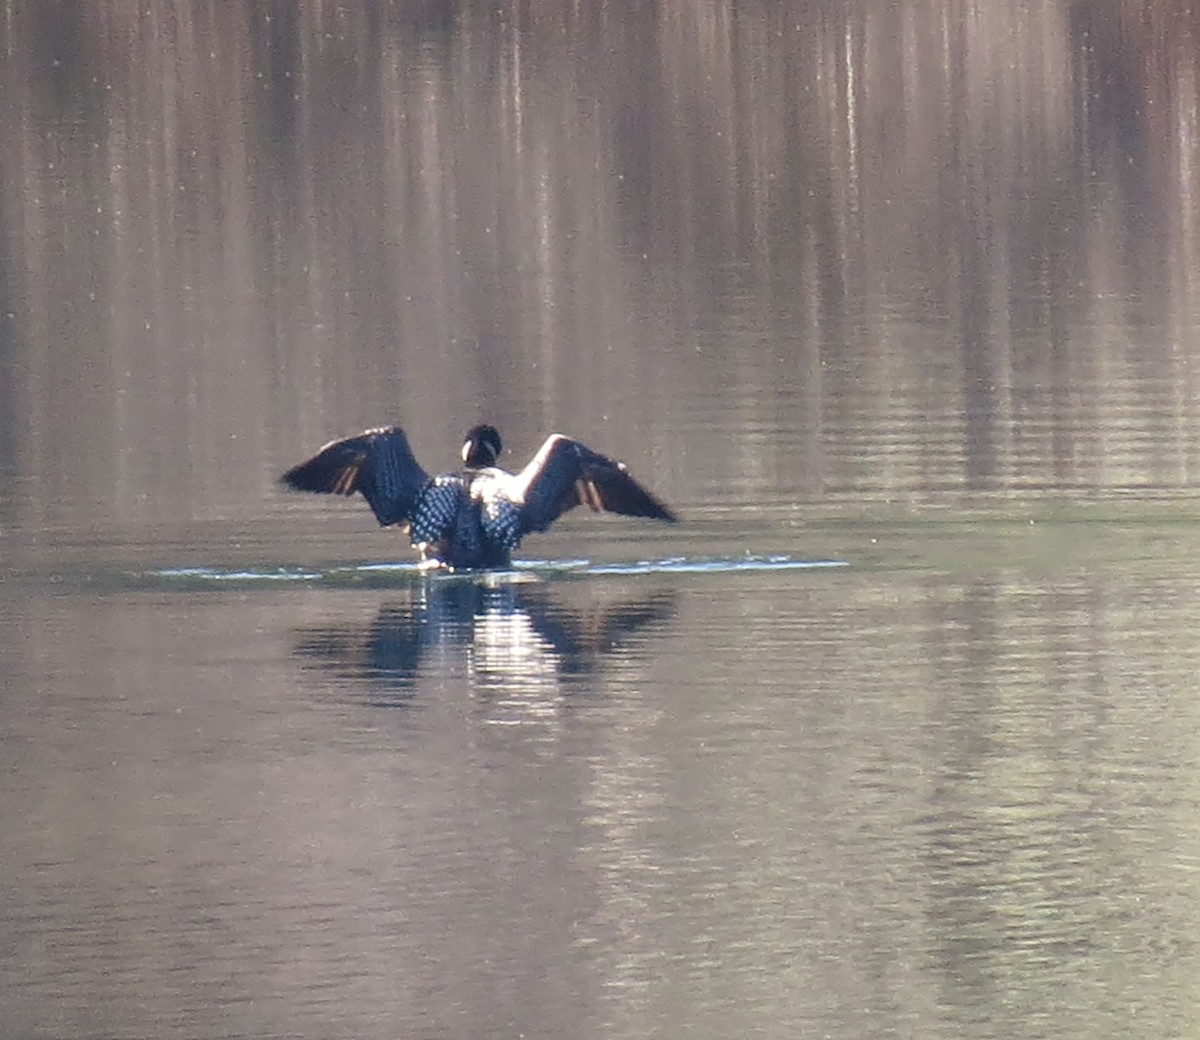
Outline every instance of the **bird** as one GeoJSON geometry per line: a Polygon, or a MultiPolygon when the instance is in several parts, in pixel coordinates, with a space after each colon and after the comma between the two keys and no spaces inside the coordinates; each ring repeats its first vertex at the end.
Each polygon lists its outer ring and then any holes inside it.
{"type": "Polygon", "coordinates": [[[361,492],[381,526],[402,526],[421,557],[421,568],[451,570],[504,568],[510,566],[512,554],[526,534],[547,530],[558,517],[576,506],[675,523],[679,517],[631,476],[625,466],[560,433],[551,434],[524,468],[515,474],[496,466],[504,446],[497,428],[481,423],[468,430],[461,451],[463,470],[429,475],[417,461],[401,426],[376,427],[357,435],[329,442],[310,458],[283,473],[279,481],[291,489],[348,496],[361,492]]]}

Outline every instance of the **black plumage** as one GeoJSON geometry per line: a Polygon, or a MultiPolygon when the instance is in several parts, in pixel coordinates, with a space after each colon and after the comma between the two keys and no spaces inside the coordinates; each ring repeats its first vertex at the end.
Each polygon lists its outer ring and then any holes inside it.
{"type": "Polygon", "coordinates": [[[471,428],[462,449],[464,471],[429,476],[416,460],[401,427],[380,428],[324,445],[315,456],[285,472],[280,481],[294,489],[347,495],[362,492],[381,526],[404,525],[426,564],[455,568],[504,567],[525,534],[546,530],[559,516],[578,505],[587,505],[590,509],[675,522],[675,515],[628,474],[626,467],[561,434],[552,434],[521,472],[513,474],[495,466],[503,446],[498,430],[488,424],[471,428]]]}

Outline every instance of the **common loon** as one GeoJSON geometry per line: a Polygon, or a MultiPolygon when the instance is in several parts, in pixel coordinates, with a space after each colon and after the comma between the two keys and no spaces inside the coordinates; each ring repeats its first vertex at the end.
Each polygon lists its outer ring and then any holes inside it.
{"type": "Polygon", "coordinates": [[[552,433],[521,472],[513,474],[495,466],[503,444],[494,426],[483,424],[471,428],[462,447],[463,471],[429,476],[415,459],[403,429],[397,426],[379,428],[326,444],[311,458],[284,472],[280,482],[298,490],[345,495],[362,492],[381,526],[404,525],[425,567],[470,568],[506,567],[524,535],[545,530],[563,513],[580,504],[595,510],[676,522],[677,516],[629,475],[626,467],[565,436],[552,433]]]}

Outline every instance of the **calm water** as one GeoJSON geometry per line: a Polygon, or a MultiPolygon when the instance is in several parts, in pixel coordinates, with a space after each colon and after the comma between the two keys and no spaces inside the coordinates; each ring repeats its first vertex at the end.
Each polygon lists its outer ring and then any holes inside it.
{"type": "Polygon", "coordinates": [[[17,1037],[945,1037],[1200,1037],[1200,414],[1199,25],[1187,4],[925,3],[374,4],[152,3],[0,5],[0,613],[0,1034],[17,1037]],[[464,427],[484,418],[502,427],[516,467],[556,428],[618,457],[685,517],[680,527],[571,515],[502,574],[425,577],[362,504],[286,495],[274,478],[330,437],[401,421],[428,468],[451,468],[464,427]]]}

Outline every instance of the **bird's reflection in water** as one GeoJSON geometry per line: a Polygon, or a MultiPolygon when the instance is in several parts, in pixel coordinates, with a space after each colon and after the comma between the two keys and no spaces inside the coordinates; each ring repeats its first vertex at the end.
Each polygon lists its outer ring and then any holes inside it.
{"type": "Polygon", "coordinates": [[[501,711],[492,721],[531,721],[540,713],[553,713],[563,682],[596,671],[607,656],[622,654],[631,636],[674,616],[676,591],[660,589],[629,596],[629,583],[621,583],[622,596],[597,596],[595,583],[496,582],[486,576],[432,577],[413,583],[399,598],[383,603],[369,620],[304,627],[297,632],[296,653],[312,665],[335,674],[341,680],[365,684],[371,705],[400,707],[410,702],[422,676],[465,671],[474,690],[497,708],[510,707],[514,712],[501,711]]]}

